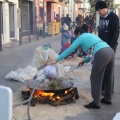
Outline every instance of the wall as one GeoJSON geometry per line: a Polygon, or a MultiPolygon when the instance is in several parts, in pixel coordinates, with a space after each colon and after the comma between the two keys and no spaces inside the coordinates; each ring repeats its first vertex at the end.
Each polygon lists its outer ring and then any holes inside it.
{"type": "Polygon", "coordinates": [[[60,17],[61,17],[63,13],[62,8],[63,7],[62,4],[58,3],[59,4],[53,3],[52,2],[51,11],[52,11],[51,14],[51,21],[55,20],[54,19],[54,11],[55,13],[55,14],[59,14],[59,8],[60,10],[60,17]]]}

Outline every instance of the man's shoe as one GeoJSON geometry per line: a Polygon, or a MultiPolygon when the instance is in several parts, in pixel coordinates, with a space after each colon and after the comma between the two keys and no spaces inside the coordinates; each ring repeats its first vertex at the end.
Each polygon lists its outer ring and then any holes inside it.
{"type": "Polygon", "coordinates": [[[84,105],[85,108],[94,109],[100,109],[100,106],[95,105],[93,102],[91,103],[87,104],[89,105],[84,105]]]}
{"type": "Polygon", "coordinates": [[[101,101],[101,103],[108,104],[106,105],[111,105],[112,103],[113,102],[109,102],[104,99],[106,98],[102,98],[101,101]]]}

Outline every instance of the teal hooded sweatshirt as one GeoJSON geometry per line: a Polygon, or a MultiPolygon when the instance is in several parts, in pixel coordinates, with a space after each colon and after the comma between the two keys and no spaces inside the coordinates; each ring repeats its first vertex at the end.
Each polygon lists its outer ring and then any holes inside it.
{"type": "MultiPolygon", "coordinates": [[[[66,57],[71,53],[77,48],[79,47],[82,48],[83,52],[87,52],[88,50],[94,46],[94,48],[93,52],[95,56],[96,52],[103,48],[108,47],[110,47],[107,43],[100,39],[97,35],[89,33],[84,33],[80,35],[71,45],[71,46],[62,53],[61,53],[57,59],[57,61],[60,61],[66,57]]],[[[85,58],[84,59],[85,63],[91,62],[90,61],[90,56],[89,56],[85,58]]]]}

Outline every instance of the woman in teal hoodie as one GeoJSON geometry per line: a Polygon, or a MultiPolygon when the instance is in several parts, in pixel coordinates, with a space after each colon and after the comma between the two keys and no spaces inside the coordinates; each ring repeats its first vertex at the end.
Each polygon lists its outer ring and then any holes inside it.
{"type": "Polygon", "coordinates": [[[77,37],[77,38],[68,49],[67,49],[61,54],[59,56],[56,60],[57,61],[54,61],[50,64],[56,64],[57,62],[62,60],[71,53],[75,50],[75,49],[80,47],[83,51],[83,52],[87,52],[87,51],[91,50],[92,57],[90,56],[89,56],[86,58],[81,62],[80,62],[78,66],[80,66],[86,63],[90,62],[91,59],[92,61],[92,67],[90,79],[91,83],[91,92],[93,100],[92,102],[86,105],[84,105],[84,107],[94,109],[99,109],[100,107],[100,99],[102,83],[104,77],[106,77],[105,92],[104,98],[101,99],[101,102],[105,104],[110,105],[111,103],[112,86],[112,82],[114,67],[114,52],[110,46],[105,42],[101,40],[98,36],[94,34],[88,33],[88,26],[84,24],[84,25],[75,29],[74,33],[77,37]]]}

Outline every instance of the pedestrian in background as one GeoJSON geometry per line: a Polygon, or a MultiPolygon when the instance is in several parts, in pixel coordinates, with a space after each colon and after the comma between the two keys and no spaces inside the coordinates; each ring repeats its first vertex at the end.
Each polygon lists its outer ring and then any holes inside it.
{"type": "Polygon", "coordinates": [[[69,27],[70,27],[71,19],[69,16],[69,14],[67,14],[64,20],[64,23],[69,27]]]}
{"type": "Polygon", "coordinates": [[[60,54],[66,49],[70,46],[70,39],[75,37],[71,34],[71,31],[70,31],[68,26],[64,23],[61,29],[61,34],[62,32],[61,37],[61,50],[59,54],[60,54]]]}
{"type": "Polygon", "coordinates": [[[64,14],[63,16],[62,14],[61,21],[62,26],[63,26],[65,17],[64,18],[64,14]]]}
{"type": "Polygon", "coordinates": [[[91,34],[93,30],[94,19],[93,21],[93,16],[91,15],[89,15],[89,22],[90,30],[91,34]]]}
{"type": "Polygon", "coordinates": [[[88,26],[85,24],[84,23],[81,27],[77,27],[74,32],[77,38],[71,45],[68,49],[67,49],[61,54],[59,56],[56,60],[57,61],[52,61],[51,64],[56,64],[57,62],[62,60],[75,50],[75,49],[79,47],[84,51],[82,52],[86,52],[90,50],[91,50],[92,57],[89,56],[79,63],[78,66],[80,66],[86,63],[90,62],[91,59],[92,64],[91,77],[90,75],[91,87],[91,92],[93,99],[94,100],[90,103],[86,105],[83,106],[90,109],[99,109],[100,107],[100,98],[102,83],[104,76],[104,74],[108,73],[107,74],[106,86],[104,99],[103,97],[101,100],[101,102],[105,104],[110,105],[111,103],[111,96],[112,86],[112,82],[114,67],[114,52],[110,46],[105,42],[100,39],[99,37],[94,34],[88,33],[88,26]]]}
{"type": "Polygon", "coordinates": [[[56,19],[55,17],[56,22],[60,22],[60,18],[59,14],[56,14],[56,19]]]}
{"type": "Polygon", "coordinates": [[[84,20],[85,23],[88,24],[89,24],[89,16],[87,15],[84,20]]]}
{"type": "MultiPolygon", "coordinates": [[[[95,6],[96,11],[98,11],[100,15],[100,18],[98,30],[98,36],[108,44],[114,51],[115,53],[116,51],[117,45],[118,45],[119,29],[119,19],[117,15],[113,12],[109,10],[107,5],[106,2],[102,1],[98,1],[95,6]]],[[[104,76],[103,85],[102,89],[105,90],[105,81],[106,83],[107,76],[104,76]]],[[[113,90],[114,88],[114,76],[113,78],[113,90]]]]}
{"type": "Polygon", "coordinates": [[[78,16],[76,18],[76,22],[77,26],[80,26],[81,24],[81,17],[79,13],[78,16]]]}

